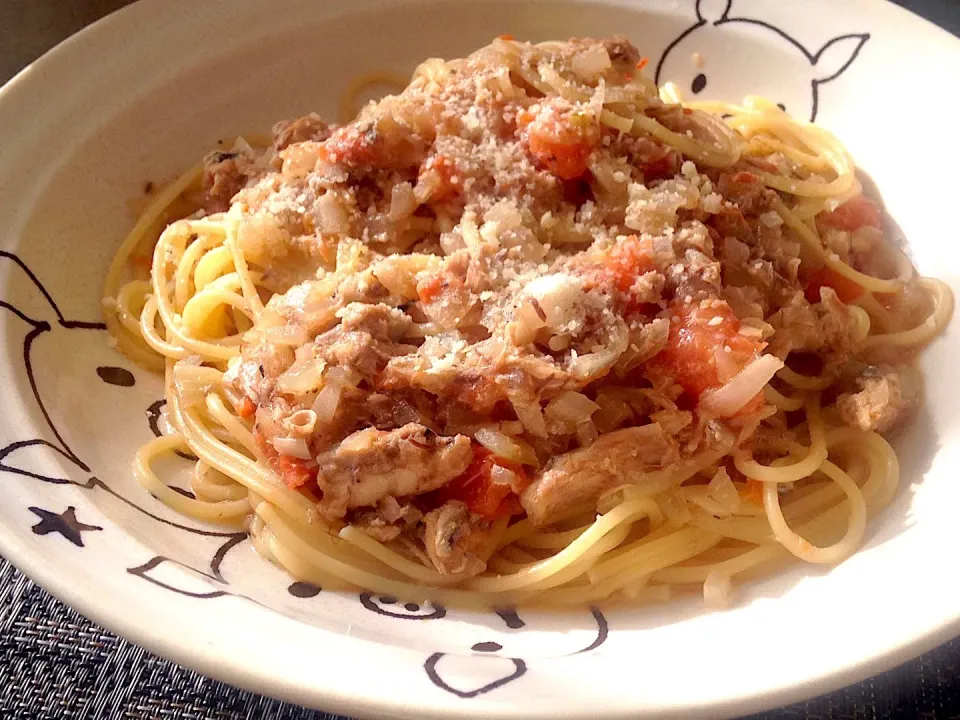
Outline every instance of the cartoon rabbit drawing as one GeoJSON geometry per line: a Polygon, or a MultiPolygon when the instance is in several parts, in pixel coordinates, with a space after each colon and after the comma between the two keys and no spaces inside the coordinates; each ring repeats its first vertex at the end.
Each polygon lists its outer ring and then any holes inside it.
{"type": "Polygon", "coordinates": [[[759,95],[771,99],[798,119],[816,120],[820,104],[820,87],[842,75],[855,60],[870,36],[866,33],[853,33],[830,38],[817,50],[811,51],[784,29],[761,19],[740,16],[735,13],[733,0],[695,0],[696,22],[670,43],[659,60],[655,73],[656,83],[675,82],[686,100],[708,94],[713,99],[738,99],[745,94],[759,95]],[[713,68],[722,56],[724,68],[735,68],[735,74],[714,72],[713,68]],[[775,62],[769,62],[771,44],[782,49],[775,62]]]}
{"type": "Polygon", "coordinates": [[[17,255],[0,250],[0,272],[7,280],[0,304],[0,327],[11,346],[22,343],[22,362],[9,380],[32,404],[22,437],[11,438],[0,450],[0,472],[53,486],[43,493],[44,503],[54,509],[32,508],[37,536],[58,534],[84,548],[82,533],[106,530],[87,521],[95,519],[90,507],[77,502],[77,492],[88,494],[97,507],[127,533],[153,548],[143,563],[122,570],[181,596],[205,601],[235,595],[309,622],[342,612],[344,602],[356,602],[371,615],[363,627],[367,636],[422,648],[424,681],[464,700],[488,693],[522,677],[540,660],[592,651],[607,640],[608,622],[599,609],[577,609],[559,619],[549,614],[503,609],[487,612],[467,612],[430,604],[403,603],[392,597],[364,593],[349,595],[327,593],[308,583],[291,581],[281,570],[265,562],[254,563],[233,549],[248,544],[245,533],[222,531],[183,518],[143,491],[126,470],[100,478],[97,468],[118,468],[117,454],[124,454],[119,467],[126,467],[133,444],[149,439],[161,403],[155,399],[158,383],[110,347],[102,322],[70,320],[43,283],[17,255]],[[120,430],[137,435],[114,444],[102,441],[102,434],[120,430]],[[443,633],[435,632],[435,623],[443,623],[443,633]],[[83,440],[97,433],[97,443],[83,440]]]}
{"type": "MultiPolygon", "coordinates": [[[[78,489],[88,494],[102,512],[161,553],[131,571],[152,582],[186,594],[222,593],[182,572],[173,572],[173,566],[191,569],[211,580],[222,582],[218,568],[225,552],[246,538],[242,533],[216,530],[181,517],[143,491],[128,471],[101,478],[98,468],[128,467],[134,443],[151,438],[148,407],[155,406],[158,382],[110,347],[103,322],[70,319],[38,276],[15,254],[0,250],[0,270],[6,277],[4,297],[0,298],[0,323],[10,348],[22,342],[22,361],[7,379],[30,404],[22,437],[9,437],[0,451],[0,471],[62,488],[44,493],[53,505],[73,506],[78,489]],[[107,442],[84,442],[89,435],[120,432],[134,436],[107,442]],[[187,585],[178,588],[177,578],[187,585]],[[57,421],[69,417],[69,423],[57,421]]],[[[48,521],[47,528],[54,513],[39,507],[32,512],[48,521]]],[[[83,545],[79,529],[72,542],[83,545]]]]}

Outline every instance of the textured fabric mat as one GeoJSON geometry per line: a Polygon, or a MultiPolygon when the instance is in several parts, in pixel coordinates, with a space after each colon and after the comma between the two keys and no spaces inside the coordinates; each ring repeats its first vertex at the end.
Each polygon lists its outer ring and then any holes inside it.
{"type": "MultiPolygon", "coordinates": [[[[148,720],[340,720],[337,716],[283,703],[237,689],[161,659],[91,623],[46,593],[5,562],[0,561],[0,718],[7,720],[148,720]]],[[[788,720],[797,718],[855,720],[881,718],[960,718],[960,639],[956,639],[914,661],[862,683],[810,701],[752,716],[756,720],[788,720]]]]}
{"type": "MultiPolygon", "coordinates": [[[[266,698],[205,677],[164,660],[104,630],[64,606],[0,558],[0,720],[341,720],[339,716],[310,710],[266,698]]],[[[857,685],[809,701],[752,716],[753,720],[785,720],[797,718],[851,720],[882,718],[960,718],[960,639],[956,639],[917,659],[857,685]]],[[[126,4],[129,0],[0,0],[0,83],[47,48],[106,13],[126,4]]],[[[900,4],[955,33],[960,33],[960,0],[900,0],[900,4]]]]}

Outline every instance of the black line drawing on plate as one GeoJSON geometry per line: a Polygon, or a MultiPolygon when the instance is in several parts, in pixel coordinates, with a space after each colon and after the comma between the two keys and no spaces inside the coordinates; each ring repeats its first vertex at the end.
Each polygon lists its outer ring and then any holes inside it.
{"type": "MultiPolygon", "coordinates": [[[[489,692],[516,680],[525,674],[531,661],[503,654],[504,646],[498,641],[484,640],[475,643],[470,647],[471,653],[487,655],[478,667],[490,671],[494,666],[494,658],[500,661],[492,679],[478,687],[464,689],[455,685],[452,677],[445,677],[449,670],[445,671],[444,659],[449,657],[449,653],[435,652],[428,657],[424,664],[424,669],[429,679],[434,685],[463,699],[469,699],[489,692]],[[506,667],[505,663],[510,663],[510,668],[506,667]]],[[[590,612],[597,627],[596,637],[586,646],[575,650],[568,655],[577,655],[592,651],[601,646],[609,637],[609,624],[603,613],[597,607],[591,607],[590,612]]],[[[494,611],[510,630],[522,635],[528,623],[521,618],[516,609],[502,608],[494,611]]]]}
{"type": "MultiPolygon", "coordinates": [[[[107,348],[106,327],[103,323],[68,319],[38,276],[14,253],[0,249],[0,269],[6,270],[8,287],[16,282],[24,289],[15,303],[0,298],[0,308],[27,325],[22,342],[22,366],[30,389],[34,407],[43,418],[48,436],[14,440],[0,449],[0,471],[17,475],[52,485],[71,485],[79,489],[106,493],[151,520],[177,530],[208,538],[223,538],[209,562],[209,573],[200,573],[215,581],[223,582],[219,567],[225,553],[247,538],[245,533],[202,529],[164,518],[121,494],[93,474],[90,467],[67,442],[53,420],[44,397],[44,391],[37,379],[34,351],[40,338],[55,337],[56,353],[70,353],[71,359],[83,353],[71,353],[71,349],[93,343],[107,348]],[[53,464],[70,466],[63,473],[50,474],[51,459],[53,464]],[[71,477],[78,471],[84,475],[80,481],[71,477]]],[[[112,363],[91,367],[90,378],[97,376],[105,385],[122,390],[136,386],[136,378],[133,372],[112,363]]],[[[147,574],[171,559],[157,556],[143,565],[129,569],[131,573],[179,593],[177,588],[167,583],[158,583],[147,574]]],[[[39,534],[60,530],[52,526],[53,519],[41,515],[43,521],[32,529],[39,534]]],[[[68,534],[63,535],[82,547],[82,539],[68,534]]],[[[151,427],[157,423],[151,414],[152,406],[146,411],[151,427]]],[[[15,328],[7,327],[8,337],[15,335],[15,328]]]]}
{"type": "Polygon", "coordinates": [[[228,536],[226,541],[219,547],[210,563],[210,573],[202,572],[170,558],[163,556],[155,556],[145,563],[136,567],[127,569],[128,573],[135,575],[153,584],[182,595],[199,599],[207,599],[236,594],[223,590],[207,591],[199,592],[178,587],[149,573],[167,564],[173,565],[187,571],[194,572],[208,580],[224,585],[228,585],[220,570],[222,562],[227,553],[234,547],[247,539],[246,533],[240,532],[228,536]]]}
{"type": "Polygon", "coordinates": [[[699,94],[709,86],[710,57],[701,55],[706,41],[714,28],[729,29],[739,25],[753,28],[778,43],[782,44],[794,58],[795,75],[791,77],[780,74],[776,80],[786,85],[796,85],[798,80],[808,88],[805,99],[793,101],[788,108],[770,93],[751,87],[750,68],[757,63],[746,58],[739,62],[729,54],[750,48],[744,43],[725,42],[724,64],[736,66],[745,75],[742,79],[746,93],[767,95],[794,116],[815,121],[819,110],[820,87],[834,80],[846,71],[856,58],[870,37],[870,33],[853,33],[832,37],[816,51],[810,51],[785,29],[763,19],[742,17],[732,14],[733,0],[695,0],[696,22],[684,31],[666,47],[656,67],[654,79],[658,85],[668,81],[676,82],[684,96],[688,98],[699,94]]]}
{"type": "Polygon", "coordinates": [[[42,536],[51,533],[58,533],[73,544],[79,547],[84,547],[82,533],[89,531],[101,531],[103,527],[81,523],[76,516],[76,510],[75,506],[70,506],[62,513],[55,513],[41,508],[30,506],[29,510],[40,518],[39,522],[31,528],[33,533],[42,536]]]}
{"type": "Polygon", "coordinates": [[[364,608],[382,616],[410,620],[426,620],[439,619],[446,616],[447,610],[442,606],[431,603],[423,605],[416,603],[407,603],[400,605],[395,597],[387,595],[376,595],[365,592],[359,595],[360,602],[364,608]]]}
{"type": "MultiPolygon", "coordinates": [[[[490,672],[486,682],[478,687],[463,689],[450,677],[455,661],[446,659],[452,654],[443,652],[435,652],[428,656],[424,664],[424,670],[429,680],[437,687],[464,699],[472,698],[489,692],[516,680],[525,674],[531,661],[515,657],[504,651],[504,644],[488,637],[470,645],[470,653],[486,656],[477,667],[490,672]]],[[[402,604],[393,596],[361,593],[359,597],[363,607],[379,615],[409,620],[434,620],[448,617],[448,611],[443,606],[432,604],[433,612],[428,612],[429,608],[417,603],[402,604]]],[[[589,611],[597,631],[586,646],[568,649],[567,655],[576,655],[590,652],[605,643],[609,635],[609,624],[603,613],[594,606],[589,611]]],[[[493,608],[493,614],[497,616],[511,632],[508,637],[522,635],[529,625],[516,608],[493,608]]],[[[483,633],[482,627],[478,627],[478,632],[483,633]]]]}
{"type": "Polygon", "coordinates": [[[314,584],[302,581],[295,581],[287,587],[288,593],[292,596],[305,599],[314,597],[322,591],[322,588],[314,584]]]}
{"type": "MultiPolygon", "coordinates": [[[[0,473],[8,473],[53,485],[69,485],[82,490],[104,492],[146,517],[169,528],[218,541],[206,570],[199,570],[170,557],[156,555],[124,571],[151,584],[186,597],[205,600],[234,595],[261,605],[258,601],[230,589],[219,568],[228,552],[248,539],[245,532],[222,532],[192,527],[162,517],[127,498],[93,474],[91,468],[70,446],[52,419],[35,371],[34,351],[37,340],[50,334],[81,332],[80,344],[95,342],[107,346],[104,323],[68,320],[38,277],[15,254],[0,250],[0,268],[9,267],[8,284],[16,276],[21,285],[29,288],[15,304],[0,298],[0,308],[27,325],[22,342],[22,367],[31,390],[32,401],[45,422],[47,437],[35,437],[10,441],[0,451],[0,473]],[[48,470],[65,462],[71,469],[58,472],[48,470]],[[79,471],[84,479],[71,477],[79,471]]],[[[506,666],[506,672],[493,671],[492,678],[477,688],[459,689],[446,671],[456,663],[444,652],[430,653],[423,665],[426,675],[435,686],[462,698],[474,698],[519,679],[528,671],[528,660],[508,656],[503,643],[486,637],[470,645],[467,654],[483,660],[477,667],[486,670],[499,663],[506,666]]],[[[402,602],[391,596],[362,593],[358,596],[361,606],[378,616],[396,619],[441,620],[449,615],[446,607],[431,603],[402,602]]],[[[104,529],[77,521],[75,506],[59,515],[34,506],[29,509],[41,519],[32,529],[38,535],[58,533],[74,544],[83,547],[82,533],[104,529]]],[[[120,390],[136,386],[136,374],[115,364],[98,364],[93,371],[106,385],[120,390]]],[[[608,635],[608,621],[598,609],[589,610],[597,627],[586,647],[563,649],[566,656],[590,651],[604,643],[608,635]]],[[[498,618],[511,633],[523,633],[530,625],[513,608],[495,608],[489,616],[498,618]]],[[[145,413],[151,432],[159,436],[163,399],[151,403],[145,413]]],[[[310,599],[322,591],[317,585],[296,581],[287,588],[291,596],[310,599]]],[[[478,632],[488,632],[490,625],[477,624],[478,632]]],[[[12,336],[16,330],[8,325],[5,330],[12,336]]]]}
{"type": "Polygon", "coordinates": [[[135,385],[135,376],[127,369],[114,366],[99,366],[96,370],[99,377],[106,383],[123,387],[131,387],[135,385]]]}
{"type": "MultiPolygon", "coordinates": [[[[173,585],[150,575],[149,573],[169,562],[188,570],[193,570],[163,556],[156,556],[140,566],[127,569],[127,572],[143,579],[150,583],[181,595],[197,599],[211,599],[220,597],[230,594],[223,590],[203,591],[190,590],[173,585]]],[[[209,579],[215,579],[204,573],[198,573],[209,579]]]]}
{"type": "Polygon", "coordinates": [[[495,612],[504,622],[509,629],[519,629],[525,627],[525,622],[520,618],[515,609],[511,608],[496,608],[495,612]]]}
{"type": "MultiPolygon", "coordinates": [[[[527,671],[527,665],[525,661],[517,658],[507,658],[497,657],[496,660],[512,664],[512,670],[479,687],[468,690],[459,689],[451,685],[442,677],[440,664],[448,656],[443,653],[434,653],[428,657],[424,664],[424,668],[428,677],[434,685],[463,699],[470,699],[494,690],[522,677],[527,671]]],[[[490,648],[481,642],[473,646],[475,652],[489,652],[490,648]]]]}

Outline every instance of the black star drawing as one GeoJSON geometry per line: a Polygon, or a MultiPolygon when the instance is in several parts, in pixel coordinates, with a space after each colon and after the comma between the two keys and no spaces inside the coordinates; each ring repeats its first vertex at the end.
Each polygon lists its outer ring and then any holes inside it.
{"type": "Polygon", "coordinates": [[[44,535],[53,532],[58,533],[78,547],[84,547],[81,533],[87,531],[102,530],[102,527],[89,525],[79,522],[76,517],[76,510],[74,506],[69,506],[65,512],[58,514],[36,507],[27,508],[40,518],[40,522],[32,527],[33,534],[44,535]]]}

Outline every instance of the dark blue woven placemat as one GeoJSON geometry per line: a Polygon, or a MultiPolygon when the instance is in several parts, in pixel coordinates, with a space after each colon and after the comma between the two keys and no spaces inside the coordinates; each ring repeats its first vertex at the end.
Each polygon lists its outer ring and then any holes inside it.
{"type": "MultiPolygon", "coordinates": [[[[49,595],[0,558],[0,720],[147,720],[344,720],[334,715],[275,701],[210,679],[162,659],[98,627],[49,595]]],[[[915,660],[866,681],[812,700],[752,716],[753,720],[785,720],[796,718],[851,720],[882,718],[960,718],[960,639],[956,639],[915,660]]],[[[0,82],[54,43],[130,0],[0,0],[0,82]]],[[[960,36],[960,0],[898,0],[900,4],[960,36]]]]}
{"type": "MultiPolygon", "coordinates": [[[[135,720],[159,718],[170,720],[344,720],[340,717],[272,700],[205,677],[164,660],[98,627],[39,588],[5,562],[0,566],[0,718],[7,720],[135,720]]],[[[787,720],[797,718],[863,720],[878,718],[960,718],[960,639],[956,639],[916,660],[864,682],[812,700],[752,716],[754,720],[787,720]]]]}

